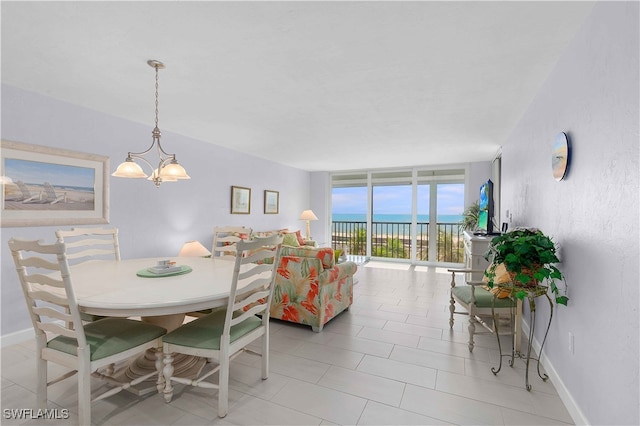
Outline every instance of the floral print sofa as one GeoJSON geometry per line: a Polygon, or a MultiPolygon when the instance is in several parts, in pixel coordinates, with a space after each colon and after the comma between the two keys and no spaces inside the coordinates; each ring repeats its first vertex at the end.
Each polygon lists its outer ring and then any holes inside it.
{"type": "Polygon", "coordinates": [[[348,309],[353,301],[353,277],[357,269],[356,263],[347,261],[336,265],[333,248],[299,247],[283,246],[280,264],[277,270],[276,281],[270,312],[272,318],[308,325],[316,332],[320,332],[326,323],[343,311],[348,309]]]}

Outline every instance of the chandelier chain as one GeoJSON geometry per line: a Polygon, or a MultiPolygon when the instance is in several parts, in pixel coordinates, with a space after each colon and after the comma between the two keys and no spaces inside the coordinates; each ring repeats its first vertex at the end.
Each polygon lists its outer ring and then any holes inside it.
{"type": "Polygon", "coordinates": [[[158,97],[159,97],[158,93],[159,81],[159,76],[158,67],[157,65],[153,68],[155,68],[156,75],[155,82],[155,127],[158,128],[158,123],[159,107],[158,109],[159,102],[158,97]]]}

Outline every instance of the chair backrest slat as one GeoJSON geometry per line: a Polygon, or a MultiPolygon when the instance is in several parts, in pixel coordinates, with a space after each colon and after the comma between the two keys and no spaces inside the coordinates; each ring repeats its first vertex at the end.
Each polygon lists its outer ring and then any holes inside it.
{"type": "MultiPolygon", "coordinates": [[[[57,288],[64,288],[64,283],[61,279],[56,279],[50,276],[36,273],[30,274],[28,279],[30,283],[44,285],[57,288]]],[[[54,270],[56,269],[51,269],[54,270]]]]}
{"type": "Polygon", "coordinates": [[[59,241],[52,244],[46,244],[39,241],[31,241],[12,238],[8,244],[12,254],[20,282],[36,335],[43,337],[45,331],[77,339],[79,349],[87,346],[81,319],[72,285],[68,262],[66,256],[66,248],[64,243],[59,241]]]}
{"type": "Polygon", "coordinates": [[[89,257],[93,258],[97,256],[111,256],[114,254],[113,250],[103,249],[91,249],[87,250],[84,250],[72,253],[68,253],[67,258],[69,260],[82,258],[89,257]]]}
{"type": "Polygon", "coordinates": [[[67,337],[73,338],[77,338],[77,333],[74,331],[67,328],[56,323],[50,322],[45,323],[37,323],[37,327],[40,331],[52,333],[58,335],[63,335],[67,337]]]}
{"type": "Polygon", "coordinates": [[[252,293],[268,287],[270,284],[270,277],[265,278],[261,278],[253,280],[248,284],[243,283],[242,291],[237,292],[240,295],[246,297],[246,294],[252,293]]]}
{"type": "MultiPolygon", "coordinates": [[[[30,298],[37,300],[54,304],[58,306],[67,308],[69,305],[65,292],[59,295],[46,290],[40,291],[42,290],[29,290],[28,294],[30,298]]],[[[61,287],[64,289],[64,286],[61,287]]]]}
{"type": "MultiPolygon", "coordinates": [[[[270,272],[272,268],[272,264],[258,264],[252,268],[244,271],[241,271],[238,278],[240,281],[251,278],[252,276],[270,272]]],[[[249,256],[247,259],[248,263],[253,263],[251,259],[254,256],[249,256]]],[[[265,258],[264,257],[261,259],[272,259],[271,257],[265,258]]]]}
{"type": "Polygon", "coordinates": [[[258,301],[264,297],[268,297],[269,293],[269,287],[265,288],[263,283],[262,285],[262,290],[252,291],[254,292],[249,292],[249,295],[244,297],[240,302],[236,302],[233,307],[235,311],[236,310],[241,309],[246,306],[258,301]]]}
{"type": "Polygon", "coordinates": [[[37,306],[33,308],[33,312],[41,316],[47,316],[53,318],[58,319],[65,322],[72,321],[72,318],[70,314],[45,306],[39,307],[37,306]]]}
{"type": "Polygon", "coordinates": [[[230,324],[231,327],[235,326],[236,324],[240,323],[245,320],[249,317],[257,315],[262,313],[264,311],[263,310],[262,306],[257,305],[250,308],[246,311],[243,311],[241,315],[232,318],[230,324]]]}
{"type": "Polygon", "coordinates": [[[247,261],[252,263],[254,262],[261,261],[265,262],[264,261],[269,259],[273,259],[275,255],[272,250],[267,250],[266,253],[255,252],[247,254],[246,257],[247,257],[247,261]]]}
{"type": "Polygon", "coordinates": [[[74,261],[73,264],[82,263],[89,260],[120,260],[120,254],[117,228],[106,228],[97,227],[93,228],[73,228],[70,230],[56,230],[56,236],[59,242],[64,242],[67,250],[66,256],[68,261],[74,261]],[[83,260],[77,261],[79,259],[83,260]]]}
{"type": "Polygon", "coordinates": [[[212,257],[224,258],[228,260],[234,260],[237,252],[236,244],[244,239],[239,236],[246,235],[249,239],[253,229],[240,226],[219,226],[214,228],[214,235],[212,249],[212,257]]]}
{"type": "Polygon", "coordinates": [[[230,335],[230,327],[256,315],[261,314],[263,323],[267,325],[269,317],[269,310],[275,284],[277,265],[280,258],[283,236],[277,234],[268,237],[258,238],[247,241],[238,241],[237,246],[238,251],[236,257],[229,301],[227,309],[223,334],[230,335]],[[256,264],[255,261],[273,260],[273,263],[261,264],[256,264]]]}
{"type": "Polygon", "coordinates": [[[110,251],[113,252],[113,241],[109,239],[110,240],[104,239],[93,239],[87,238],[82,240],[72,241],[67,241],[69,240],[64,241],[67,247],[67,249],[71,248],[87,246],[105,245],[110,246],[110,251]]]}
{"type": "Polygon", "coordinates": [[[22,259],[22,265],[26,267],[30,267],[46,269],[53,270],[59,270],[59,266],[57,262],[52,261],[38,257],[30,257],[22,259]]]}

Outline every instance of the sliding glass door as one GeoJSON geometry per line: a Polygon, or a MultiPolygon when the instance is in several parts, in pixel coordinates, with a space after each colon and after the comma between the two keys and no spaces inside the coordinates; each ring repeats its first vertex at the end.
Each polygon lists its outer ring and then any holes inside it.
{"type": "Polygon", "coordinates": [[[403,171],[399,172],[376,172],[371,175],[372,199],[371,207],[372,215],[372,223],[371,232],[372,236],[371,247],[371,257],[378,257],[400,259],[411,259],[412,237],[412,200],[413,200],[411,171],[403,171]]]}
{"type": "Polygon", "coordinates": [[[435,246],[436,254],[435,258],[437,262],[446,263],[462,263],[464,260],[464,253],[462,231],[459,225],[461,218],[461,214],[464,210],[464,184],[460,183],[437,183],[436,196],[437,196],[436,207],[436,219],[437,240],[435,246]]]}
{"type": "Polygon", "coordinates": [[[443,264],[463,262],[462,234],[458,225],[464,208],[464,169],[441,170],[409,169],[397,171],[380,171],[332,175],[332,244],[334,248],[346,247],[349,253],[369,256],[376,258],[396,259],[443,264]]]}

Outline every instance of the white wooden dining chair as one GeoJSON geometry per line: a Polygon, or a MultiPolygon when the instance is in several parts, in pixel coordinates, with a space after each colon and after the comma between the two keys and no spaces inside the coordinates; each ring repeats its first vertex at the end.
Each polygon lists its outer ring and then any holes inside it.
{"type": "Polygon", "coordinates": [[[214,233],[212,249],[212,258],[219,258],[234,261],[237,250],[236,246],[237,242],[251,238],[252,229],[241,226],[216,226],[214,229],[214,233]]]}
{"type": "Polygon", "coordinates": [[[283,235],[275,235],[248,241],[238,241],[237,246],[237,254],[227,307],[216,309],[212,313],[185,324],[163,337],[165,393],[165,402],[170,402],[173,396],[173,382],[200,387],[218,389],[218,417],[225,417],[228,410],[228,396],[230,361],[244,351],[249,351],[246,346],[257,339],[261,339],[261,367],[262,379],[267,379],[269,366],[269,312],[281,250],[283,235]],[[217,362],[217,366],[202,373],[197,379],[174,377],[172,364],[175,353],[179,353],[206,358],[217,362]],[[218,384],[204,380],[219,371],[218,384]]]}
{"type": "Polygon", "coordinates": [[[520,346],[522,309],[521,303],[510,298],[497,298],[489,291],[484,288],[487,282],[467,280],[463,285],[456,285],[456,274],[470,275],[475,272],[485,272],[467,269],[448,269],[452,273],[450,297],[450,328],[454,326],[454,314],[460,314],[468,316],[468,349],[472,353],[475,345],[474,336],[481,333],[495,333],[494,319],[503,318],[513,318],[513,322],[506,327],[498,327],[499,333],[503,335],[512,335],[515,350],[519,352],[520,346]],[[456,310],[456,303],[464,308],[464,312],[456,310]]]}
{"type": "Polygon", "coordinates": [[[46,408],[48,387],[77,373],[79,425],[91,425],[91,403],[110,396],[158,374],[157,385],[160,390],[163,386],[163,376],[159,373],[162,365],[160,354],[156,363],[156,370],[129,382],[122,382],[96,371],[102,368],[128,359],[151,348],[162,349],[161,336],[167,332],[163,327],[123,318],[106,318],[83,325],[72,285],[72,280],[64,243],[45,244],[40,241],[28,241],[13,238],[8,242],[36,335],[37,406],[42,409],[46,408]],[[92,399],[90,381],[92,376],[105,380],[112,388],[92,399]],[[48,362],[56,363],[73,370],[53,380],[48,381],[48,362]]]}
{"type": "MultiPolygon", "coordinates": [[[[118,228],[111,228],[94,227],[90,228],[73,228],[69,230],[57,230],[55,234],[58,241],[64,243],[67,251],[66,256],[70,265],[75,265],[89,261],[100,260],[120,260],[120,256],[118,234],[118,228]]],[[[81,318],[85,321],[94,321],[104,318],[104,316],[92,315],[81,312],[81,318]]]]}
{"type": "Polygon", "coordinates": [[[118,234],[118,228],[105,228],[97,227],[95,228],[73,228],[69,230],[57,230],[55,234],[58,241],[65,243],[67,251],[66,255],[70,264],[73,265],[91,260],[120,260],[120,256],[118,234]]]}

